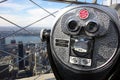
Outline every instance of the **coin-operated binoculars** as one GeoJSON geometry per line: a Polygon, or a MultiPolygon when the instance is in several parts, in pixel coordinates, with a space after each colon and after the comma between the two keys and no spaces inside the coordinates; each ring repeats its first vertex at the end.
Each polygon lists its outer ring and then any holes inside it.
{"type": "Polygon", "coordinates": [[[74,6],[61,10],[61,12],[56,19],[52,31],[48,30],[42,30],[41,33],[41,37],[43,41],[47,41],[48,54],[53,71],[57,80],[106,80],[111,77],[109,76],[113,75],[120,63],[118,65],[119,57],[119,35],[120,29],[119,20],[116,11],[107,7],[99,5],[91,4],[84,4],[80,5],[74,6]]]}

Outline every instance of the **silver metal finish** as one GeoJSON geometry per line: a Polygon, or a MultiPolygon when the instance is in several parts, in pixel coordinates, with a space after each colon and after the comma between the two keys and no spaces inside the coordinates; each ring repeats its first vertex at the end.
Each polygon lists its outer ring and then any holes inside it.
{"type": "Polygon", "coordinates": [[[74,48],[75,51],[82,52],[87,52],[87,50],[83,48],[79,47],[78,48],[74,48]]]}
{"type": "Polygon", "coordinates": [[[46,29],[42,29],[40,32],[40,38],[42,42],[43,40],[43,34],[45,30],[46,29]]]}
{"type": "Polygon", "coordinates": [[[72,64],[75,64],[85,66],[91,66],[92,62],[92,60],[87,58],[76,57],[70,56],[70,60],[68,61],[72,64]]]}
{"type": "MultiPolygon", "coordinates": [[[[118,15],[117,15],[115,10],[107,8],[107,7],[95,5],[89,4],[85,4],[87,5],[79,5],[75,6],[77,5],[69,7],[62,10],[61,11],[56,18],[52,26],[55,26],[57,22],[63,14],[68,12],[69,11],[74,9],[84,7],[82,8],[86,7],[95,8],[104,12],[105,12],[105,14],[109,15],[114,22],[115,20],[115,23],[118,27],[120,24],[119,22],[118,24],[118,15]]],[[[82,68],[83,71],[89,71],[93,70],[102,69],[102,66],[103,68],[106,64],[107,66],[109,62],[114,58],[114,60],[116,56],[114,57],[115,54],[117,50],[116,48],[113,53],[109,59],[103,64],[102,65],[89,69],[91,68],[84,69],[82,68]]],[[[72,60],[71,56],[69,59],[69,62],[72,64],[72,63],[76,64],[85,65],[84,62],[81,61],[84,60],[82,61],[86,60],[84,59],[75,58],[75,60],[72,60]]],[[[54,48],[53,43],[53,37],[52,37],[54,33],[55,29],[53,29],[50,35],[50,42],[53,54],[56,56],[56,51],[52,48],[54,48]]],[[[90,66],[90,61],[89,59],[86,59],[89,63],[89,64],[86,64],[90,66]]],[[[82,70],[80,69],[75,67],[75,69],[77,69],[82,70]]],[[[67,65],[70,67],[72,65],[67,65]]],[[[118,45],[117,43],[116,47],[118,45]]],[[[58,55],[57,57],[59,58],[58,55]]]]}

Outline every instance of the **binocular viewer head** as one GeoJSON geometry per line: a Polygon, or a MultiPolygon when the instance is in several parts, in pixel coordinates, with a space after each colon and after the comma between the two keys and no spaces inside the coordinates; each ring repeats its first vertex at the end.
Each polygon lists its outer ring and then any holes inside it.
{"type": "Polygon", "coordinates": [[[101,12],[89,7],[88,8],[82,7],[84,8],[79,8],[71,10],[67,12],[61,16],[61,28],[63,33],[70,35],[78,35],[84,32],[86,35],[91,36],[102,36],[106,34],[110,25],[110,17],[108,15],[101,11],[101,12]]]}
{"type": "Polygon", "coordinates": [[[118,59],[119,55],[119,51],[118,53],[119,47],[119,20],[117,15],[115,11],[107,7],[102,6],[98,5],[90,5],[84,4],[86,5],[80,5],[71,7],[62,11],[60,12],[62,12],[59,17],[58,17],[50,34],[50,47],[53,59],[60,76],[63,76],[62,80],[75,80],[74,77],[77,80],[81,79],[84,80],[89,80],[89,79],[85,77],[90,77],[90,80],[101,80],[108,74],[115,64],[118,59]],[[65,77],[64,74],[68,76],[72,75],[72,77],[65,77]],[[92,79],[91,77],[92,74],[92,79]],[[98,78],[97,76],[98,74],[98,78]]]}

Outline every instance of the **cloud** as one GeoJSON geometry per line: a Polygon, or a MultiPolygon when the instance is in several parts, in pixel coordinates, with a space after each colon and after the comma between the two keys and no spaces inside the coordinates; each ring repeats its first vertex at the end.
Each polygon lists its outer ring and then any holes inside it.
{"type": "Polygon", "coordinates": [[[18,10],[16,11],[21,10],[23,10],[27,8],[30,8],[32,6],[28,5],[22,5],[24,4],[20,5],[22,4],[12,3],[7,3],[3,4],[0,4],[0,8],[8,8],[14,10],[18,10]]]}
{"type": "MultiPolygon", "coordinates": [[[[24,27],[25,26],[30,24],[36,21],[37,20],[38,20],[48,15],[48,13],[43,10],[39,8],[36,8],[32,9],[26,11],[26,16],[11,14],[6,14],[8,13],[4,14],[0,14],[0,16],[1,16],[19,25],[24,27]]],[[[52,24],[55,18],[52,16],[51,16],[47,18],[33,25],[33,26],[40,27],[50,27],[52,24]]],[[[8,26],[11,24],[2,20],[0,20],[0,26],[8,26]]],[[[47,8],[48,11],[53,12],[59,9],[47,8]]]]}
{"type": "MultiPolygon", "coordinates": [[[[36,9],[31,9],[27,11],[28,14],[35,17],[40,17],[41,16],[42,17],[47,15],[50,14],[45,11],[39,8],[36,9]]],[[[51,13],[56,11],[60,9],[54,8],[47,8],[46,10],[50,12],[51,13]]]]}
{"type": "MultiPolygon", "coordinates": [[[[41,9],[32,9],[27,11],[30,16],[29,19],[32,20],[31,22],[38,20],[50,14],[41,9]]],[[[46,27],[51,27],[52,24],[55,18],[56,17],[51,16],[48,17],[37,23],[32,26],[46,27]]],[[[53,12],[57,11],[59,9],[55,8],[47,8],[48,11],[52,13],[53,12]]],[[[54,15],[56,16],[56,14],[54,15]]]]}
{"type": "MultiPolygon", "coordinates": [[[[23,0],[19,2],[20,1],[8,0],[10,1],[0,4],[0,11],[1,9],[0,13],[0,17],[1,16],[19,25],[23,27],[32,23],[48,15],[50,14],[45,11],[41,9],[37,6],[28,1],[28,2],[21,4],[19,3],[22,3],[23,0]]],[[[53,22],[55,18],[56,17],[51,16],[47,18],[42,20],[42,21],[39,22],[31,26],[44,27],[50,27],[53,22]]],[[[11,24],[1,19],[0,20],[0,26],[11,26],[11,24]]],[[[50,12],[52,13],[53,12],[60,9],[57,7],[58,8],[52,7],[47,7],[44,9],[46,9],[50,12]]],[[[51,4],[47,4],[51,6],[53,5],[51,4]]],[[[46,2],[45,5],[47,5],[46,2]]],[[[62,7],[61,5],[60,7],[62,7]]]]}

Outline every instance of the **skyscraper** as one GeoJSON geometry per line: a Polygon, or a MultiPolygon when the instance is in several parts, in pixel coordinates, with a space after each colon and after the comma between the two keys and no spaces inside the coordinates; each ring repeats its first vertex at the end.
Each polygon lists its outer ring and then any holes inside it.
{"type": "Polygon", "coordinates": [[[2,35],[0,33],[0,49],[2,49],[2,51],[5,47],[5,38],[2,38],[2,35]]]}

